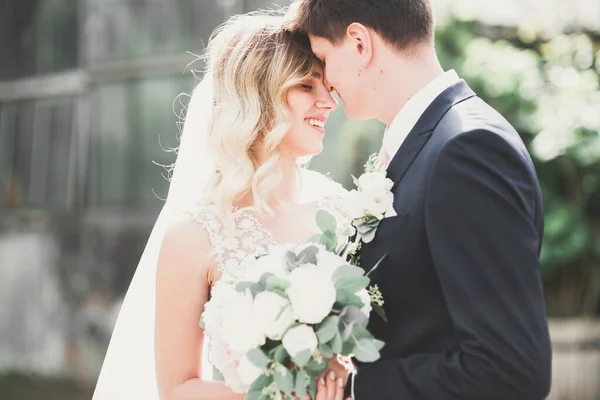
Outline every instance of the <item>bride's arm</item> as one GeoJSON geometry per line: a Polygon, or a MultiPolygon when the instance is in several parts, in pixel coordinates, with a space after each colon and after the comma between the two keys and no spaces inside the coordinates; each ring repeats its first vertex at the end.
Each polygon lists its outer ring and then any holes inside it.
{"type": "Polygon", "coordinates": [[[244,396],[233,392],[221,382],[203,381],[201,368],[203,337],[203,330],[198,326],[204,305],[209,295],[209,271],[214,262],[211,245],[207,234],[201,226],[193,222],[186,222],[172,228],[167,233],[163,241],[158,260],[156,286],[156,311],[155,348],[156,366],[159,395],[161,400],[195,399],[210,400],[241,400],[244,396]]]}

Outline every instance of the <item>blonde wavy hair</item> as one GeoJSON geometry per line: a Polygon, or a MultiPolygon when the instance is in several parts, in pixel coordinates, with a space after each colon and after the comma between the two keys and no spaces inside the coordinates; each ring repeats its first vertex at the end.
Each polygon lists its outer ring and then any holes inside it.
{"type": "Polygon", "coordinates": [[[225,220],[227,227],[233,227],[232,206],[251,193],[253,199],[252,209],[262,215],[274,212],[269,204],[270,193],[281,181],[279,144],[291,126],[291,117],[286,99],[288,89],[303,82],[311,73],[318,59],[311,53],[309,39],[301,34],[289,32],[281,28],[281,17],[275,14],[251,13],[233,17],[214,31],[207,47],[207,75],[212,79],[214,106],[208,129],[207,146],[214,162],[210,180],[204,192],[206,200],[215,204],[219,213],[225,220]]]}

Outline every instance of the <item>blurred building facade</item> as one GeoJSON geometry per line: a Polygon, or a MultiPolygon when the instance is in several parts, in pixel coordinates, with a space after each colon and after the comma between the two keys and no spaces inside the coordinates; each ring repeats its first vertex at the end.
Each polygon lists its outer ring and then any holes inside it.
{"type": "Polygon", "coordinates": [[[169,186],[162,166],[174,162],[174,153],[164,150],[177,146],[177,114],[182,110],[177,95],[191,92],[195,81],[189,65],[202,50],[213,29],[230,15],[272,5],[272,1],[242,0],[199,1],[195,0],[22,0],[0,2],[0,149],[0,369],[47,375],[74,376],[91,383],[97,375],[118,308],[169,186]]]}
{"type": "MultiPolygon", "coordinates": [[[[201,51],[213,29],[232,14],[288,4],[288,0],[0,0],[0,223],[0,374],[10,371],[73,379],[88,385],[95,382],[116,315],[169,185],[163,167],[176,159],[167,149],[177,146],[178,94],[191,92],[194,82],[190,64],[201,51]]],[[[600,3],[596,0],[553,1],[434,0],[440,15],[451,13],[461,19],[479,19],[478,35],[497,38],[543,30],[559,32],[579,26],[600,33],[600,3]]],[[[600,398],[600,386],[590,377],[600,375],[599,324],[588,320],[563,324],[559,321],[552,323],[558,345],[555,399],[600,398]],[[591,397],[573,397],[577,390],[591,397]],[[585,364],[585,374],[576,369],[585,364]]],[[[310,167],[329,173],[348,186],[350,174],[359,171],[369,154],[377,151],[383,127],[374,121],[348,123],[339,111],[329,118],[324,154],[314,160],[310,167]]],[[[506,62],[506,75],[493,82],[495,65],[476,64],[479,42],[461,73],[483,95],[487,84],[502,102],[504,86],[512,86],[514,68],[506,62]],[[482,79],[474,71],[480,67],[482,79]]],[[[440,56],[452,67],[450,53],[467,44],[464,32],[440,32],[440,56]]],[[[553,309],[559,309],[569,302],[561,299],[553,309]]],[[[591,302],[600,301],[598,294],[591,293],[591,302]]],[[[511,119],[513,123],[522,119],[522,113],[511,119]]],[[[504,97],[512,101],[513,92],[504,97]]],[[[457,51],[454,57],[466,57],[457,51]]]]}

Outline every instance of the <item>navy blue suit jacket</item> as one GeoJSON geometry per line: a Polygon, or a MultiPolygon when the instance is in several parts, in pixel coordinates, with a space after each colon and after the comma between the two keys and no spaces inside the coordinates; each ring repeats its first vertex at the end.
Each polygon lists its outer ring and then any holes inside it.
{"type": "Polygon", "coordinates": [[[385,343],[380,361],[359,366],[354,381],[355,400],[487,400],[502,399],[537,400],[545,398],[549,392],[551,371],[551,348],[544,302],[539,259],[543,233],[543,209],[541,193],[532,161],[519,135],[503,117],[483,101],[461,80],[440,94],[420,118],[388,166],[388,175],[394,182],[394,206],[398,215],[383,220],[373,241],[361,249],[361,264],[368,270],[385,254],[384,261],[371,277],[384,296],[387,323],[373,312],[368,328],[385,343]]]}

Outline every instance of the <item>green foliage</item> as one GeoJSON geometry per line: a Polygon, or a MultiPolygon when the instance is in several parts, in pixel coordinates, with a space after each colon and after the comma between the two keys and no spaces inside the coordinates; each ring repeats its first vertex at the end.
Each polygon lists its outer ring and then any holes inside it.
{"type": "Polygon", "coordinates": [[[532,155],[542,188],[545,217],[545,232],[541,258],[544,276],[551,278],[560,268],[576,268],[582,270],[600,267],[600,35],[596,32],[570,32],[547,38],[519,29],[490,29],[472,20],[450,19],[438,27],[436,42],[438,54],[445,68],[454,68],[483,99],[496,109],[517,129],[532,155]]]}

